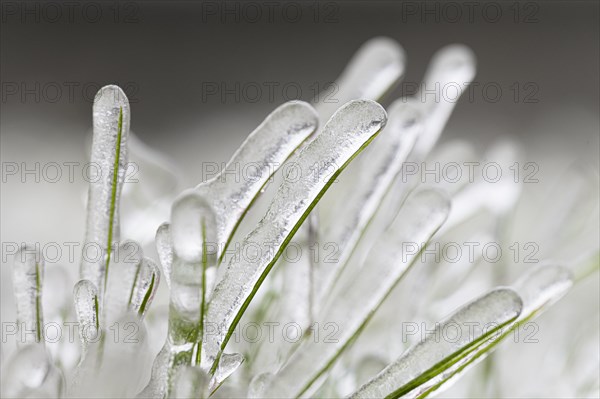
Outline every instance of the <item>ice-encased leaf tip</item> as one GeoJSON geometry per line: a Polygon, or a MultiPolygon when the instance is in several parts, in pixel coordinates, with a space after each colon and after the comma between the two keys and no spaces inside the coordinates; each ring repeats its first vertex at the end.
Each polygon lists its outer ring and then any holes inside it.
{"type": "Polygon", "coordinates": [[[73,291],[75,310],[79,327],[79,331],[82,347],[81,359],[84,359],[90,343],[96,342],[100,334],[99,317],[99,306],[98,291],[94,284],[87,280],[80,280],[75,286],[73,291]]]}
{"type": "Polygon", "coordinates": [[[128,164],[127,143],[130,121],[130,109],[128,100],[125,94],[118,86],[110,85],[101,88],[94,99],[93,110],[93,138],[90,165],[94,166],[94,176],[90,178],[87,205],[87,221],[84,250],[91,245],[95,246],[99,252],[98,256],[91,257],[83,252],[81,266],[81,278],[90,281],[98,287],[99,295],[103,295],[107,281],[107,272],[110,264],[111,250],[119,241],[120,236],[119,217],[119,208],[120,196],[128,164]]]}
{"type": "Polygon", "coordinates": [[[573,284],[573,276],[569,270],[557,265],[541,265],[524,274],[513,286],[515,290],[521,296],[523,304],[522,310],[518,318],[513,321],[499,334],[495,335],[473,350],[449,368],[444,371],[434,380],[416,389],[413,396],[420,398],[426,397],[433,392],[439,392],[446,389],[469,369],[492,353],[500,343],[508,337],[513,331],[517,330],[520,326],[538,316],[550,306],[564,296],[573,284]]]}
{"type": "Polygon", "coordinates": [[[498,288],[467,304],[436,326],[434,332],[426,337],[422,341],[410,348],[394,362],[349,397],[354,398],[368,398],[377,397],[396,398],[404,396],[421,386],[443,376],[443,372],[459,362],[496,333],[519,317],[523,307],[523,302],[516,292],[507,288],[498,288]],[[446,339],[443,332],[451,326],[456,330],[451,339],[446,339]]]}
{"type": "Polygon", "coordinates": [[[422,103],[427,123],[427,127],[424,133],[417,142],[413,151],[415,157],[422,158],[431,150],[437,141],[458,99],[466,89],[473,79],[476,71],[476,59],[474,53],[466,46],[458,44],[452,44],[442,48],[435,53],[428,67],[418,93],[415,94],[415,98],[422,103]],[[447,94],[450,87],[456,91],[456,95],[447,94]]]}
{"type": "Polygon", "coordinates": [[[514,288],[523,299],[524,307],[521,318],[528,317],[543,308],[550,306],[566,294],[573,284],[573,274],[567,269],[561,266],[544,264],[533,269],[524,275],[514,284],[514,288]]]}
{"type": "Polygon", "coordinates": [[[302,143],[316,131],[319,123],[318,115],[311,105],[302,101],[291,101],[281,105],[269,114],[264,120],[246,139],[234,154],[225,167],[217,176],[197,186],[196,190],[212,204],[217,213],[218,242],[223,243],[218,249],[223,255],[232,236],[254,200],[272,175],[293,153],[302,143]],[[231,177],[232,172],[251,165],[251,176],[240,179],[231,177]]]}
{"type": "Polygon", "coordinates": [[[190,263],[203,262],[203,256],[215,256],[215,249],[207,246],[214,246],[216,242],[206,240],[216,236],[216,215],[214,209],[207,199],[194,190],[188,190],[183,193],[177,198],[172,207],[170,233],[171,231],[174,254],[177,259],[190,263]]]}
{"type": "Polygon", "coordinates": [[[209,390],[211,393],[217,390],[220,385],[233,373],[237,370],[244,361],[244,356],[238,353],[228,354],[224,354],[221,356],[218,367],[211,380],[209,390]]]}

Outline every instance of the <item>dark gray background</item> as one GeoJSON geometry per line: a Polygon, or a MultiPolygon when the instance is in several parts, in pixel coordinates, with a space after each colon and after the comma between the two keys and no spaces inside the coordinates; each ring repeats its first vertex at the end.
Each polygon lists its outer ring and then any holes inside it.
{"type": "MultiPolygon", "coordinates": [[[[598,1],[578,1],[520,2],[519,24],[515,22],[515,1],[494,2],[503,10],[498,22],[485,21],[484,8],[493,17],[493,7],[476,1],[472,21],[467,14],[468,3],[458,3],[463,15],[455,24],[448,21],[453,18],[451,7],[436,15],[413,15],[408,12],[414,6],[419,11],[443,6],[442,2],[368,1],[302,2],[302,16],[297,23],[283,16],[281,7],[275,8],[273,20],[268,21],[266,2],[258,1],[263,17],[256,23],[249,22],[251,7],[235,15],[209,15],[206,11],[217,2],[120,2],[117,23],[114,19],[115,2],[101,2],[102,18],[93,23],[92,8],[86,8],[91,17],[82,16],[83,8],[77,7],[72,21],[65,15],[56,22],[51,22],[50,8],[45,15],[40,10],[40,23],[28,14],[24,24],[20,10],[15,15],[4,12],[2,28],[1,77],[3,82],[52,83],[76,82],[80,84],[72,104],[65,91],[55,104],[43,99],[37,104],[30,95],[23,103],[17,94],[2,101],[2,135],[18,127],[58,125],[68,121],[74,136],[90,127],[90,103],[81,89],[116,82],[125,85],[136,103],[132,107],[132,128],[153,145],[171,151],[167,141],[215,135],[243,137],[267,112],[286,99],[280,89],[272,102],[264,92],[259,102],[237,101],[230,95],[224,105],[216,95],[204,101],[201,94],[203,82],[224,82],[229,85],[270,82],[297,82],[302,89],[302,99],[311,100],[313,84],[323,84],[334,79],[360,44],[374,36],[384,35],[397,39],[406,50],[408,61],[406,80],[418,82],[432,53],[441,46],[456,42],[468,44],[478,57],[477,82],[499,82],[504,92],[498,104],[482,100],[482,90],[475,90],[474,102],[462,100],[450,126],[477,136],[493,135],[500,131],[527,137],[532,123],[562,109],[595,115],[597,129],[599,52],[598,1]],[[537,104],[514,102],[510,88],[514,82],[534,82],[539,87],[537,104]],[[202,124],[210,121],[211,126],[221,118],[227,118],[221,125],[230,127],[217,132],[201,129],[202,124]],[[313,13],[319,9],[320,19],[315,22],[313,13]]],[[[565,134],[578,137],[584,133],[570,128],[565,134]]],[[[228,2],[227,9],[239,8],[243,2],[228,2]]],[[[40,2],[28,2],[31,8],[40,2]]]]}
{"type": "MultiPolygon", "coordinates": [[[[264,92],[257,103],[227,96],[224,104],[218,96],[203,97],[202,86],[211,81],[231,87],[270,82],[299,84],[303,99],[310,101],[315,85],[321,86],[335,79],[358,47],[371,37],[385,35],[398,40],[408,54],[406,81],[419,82],[434,51],[449,43],[463,43],[471,47],[479,59],[476,80],[480,86],[495,84],[503,90],[499,102],[486,101],[481,89],[475,89],[473,101],[462,97],[441,140],[461,136],[483,149],[495,137],[511,135],[523,142],[529,161],[541,162],[540,175],[551,175],[578,158],[598,165],[599,107],[599,3],[595,1],[474,2],[456,3],[464,15],[453,23],[452,8],[441,9],[447,2],[368,1],[300,2],[303,15],[296,23],[282,15],[283,7],[277,7],[270,21],[265,1],[251,2],[264,13],[257,23],[248,20],[249,11],[224,15],[221,3],[181,1],[165,2],[91,2],[103,12],[97,23],[93,14],[85,18],[81,5],[70,18],[63,3],[28,1],[26,10],[17,2],[2,2],[1,73],[3,88],[1,132],[2,162],[86,161],[85,148],[91,122],[91,98],[95,89],[109,83],[120,83],[132,99],[131,128],[147,143],[170,156],[185,173],[185,180],[191,185],[201,181],[200,162],[225,162],[250,131],[261,122],[267,113],[287,99],[279,89],[272,100],[264,92]],[[35,87],[36,82],[43,87],[62,86],[62,95],[53,102],[53,92],[41,93],[39,103],[34,96],[6,95],[6,85],[35,87]],[[56,23],[49,7],[32,15],[23,12],[47,4],[59,5],[63,15],[56,23]],[[537,87],[533,102],[524,102],[527,82],[537,87]],[[497,22],[489,20],[497,6],[503,11],[497,22]],[[517,82],[521,99],[515,102],[511,88],[517,82]],[[77,85],[72,99],[68,96],[67,82],[77,85]],[[205,11],[216,5],[221,7],[216,16],[205,11]],[[424,6],[441,12],[423,15],[424,6]],[[474,4],[472,20],[466,4],[474,4]],[[121,11],[115,22],[114,9],[121,11]],[[515,7],[521,12],[515,21],[515,7]],[[321,13],[315,22],[315,9],[321,13]],[[416,8],[417,15],[407,12],[416,8]]],[[[2,235],[15,240],[47,240],[56,237],[58,224],[75,240],[82,238],[84,214],[82,200],[87,183],[27,185],[14,180],[2,185],[2,235]],[[69,208],[72,217],[65,219],[58,207],[69,208]],[[34,229],[28,229],[41,219],[45,221],[34,229]]],[[[228,2],[227,10],[239,8],[247,2],[228,2]]],[[[402,93],[402,85],[387,98],[386,103],[402,93]]]]}

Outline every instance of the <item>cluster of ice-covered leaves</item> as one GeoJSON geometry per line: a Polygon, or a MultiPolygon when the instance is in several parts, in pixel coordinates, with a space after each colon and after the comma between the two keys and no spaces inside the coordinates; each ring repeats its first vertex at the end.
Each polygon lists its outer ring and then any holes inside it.
{"type": "MultiPolygon", "coordinates": [[[[246,139],[220,175],[180,194],[171,206],[170,221],[159,226],[155,239],[160,268],[142,252],[148,232],[130,229],[142,243],[120,238],[120,197],[127,167],[129,148],[162,185],[134,193],[142,205],[135,210],[129,224],[144,227],[164,209],[169,190],[177,186],[176,175],[129,133],[130,111],[126,96],[116,85],[102,88],[94,101],[91,161],[101,167],[101,179],[89,185],[86,242],[102,256],[82,256],[80,279],[72,291],[80,338],[79,360],[74,368],[67,368],[61,345],[48,350],[43,335],[44,313],[41,300],[45,265],[39,253],[27,246],[16,255],[13,274],[19,326],[32,331],[3,369],[3,395],[10,397],[246,397],[422,397],[442,390],[491,353],[507,336],[562,297],[574,283],[570,270],[551,262],[530,270],[511,286],[492,288],[509,282],[495,275],[491,287],[458,306],[453,296],[477,271],[482,259],[450,266],[435,262],[421,262],[420,252],[406,243],[425,245],[435,237],[437,242],[501,239],[503,226],[519,198],[521,186],[505,178],[493,185],[463,180],[431,186],[402,168],[429,160],[436,162],[474,160],[474,151],[468,143],[454,141],[432,151],[455,105],[455,99],[417,94],[392,101],[386,110],[378,103],[403,77],[405,65],[404,51],[393,40],[378,38],[364,44],[337,81],[336,103],[291,101],[275,109],[246,139]],[[154,360],[149,357],[145,315],[153,313],[151,305],[161,281],[169,287],[168,318],[155,317],[168,325],[165,343],[154,360]],[[429,335],[408,344],[400,339],[404,322],[413,320],[440,321],[429,335]],[[242,223],[261,194],[270,201],[258,222],[241,234],[242,223]],[[255,339],[234,339],[247,325],[279,326],[278,334],[263,334],[255,339]],[[238,165],[253,165],[253,178],[238,179],[227,170],[238,165]],[[314,252],[329,242],[335,247],[334,264],[314,252]],[[459,327],[457,340],[438,339],[441,332],[450,325],[459,327]],[[293,261],[283,255],[292,241],[299,254],[293,261]],[[118,325],[122,335],[117,340],[113,326],[118,325]]],[[[426,72],[422,88],[473,80],[476,60],[467,48],[454,45],[438,51],[426,72]]],[[[598,243],[586,243],[584,252],[576,235],[560,241],[558,259],[586,252],[571,265],[598,265],[598,243]]],[[[519,153],[511,142],[500,142],[485,156],[510,166],[519,153]]],[[[72,317],[60,301],[49,312],[65,321],[72,317]]],[[[577,204],[575,200],[560,208],[566,221],[577,204]]]]}

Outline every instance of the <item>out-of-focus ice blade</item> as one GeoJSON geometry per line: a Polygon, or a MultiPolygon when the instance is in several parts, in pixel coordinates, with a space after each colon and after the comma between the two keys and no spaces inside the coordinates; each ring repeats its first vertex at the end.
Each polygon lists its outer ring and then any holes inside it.
{"type": "Polygon", "coordinates": [[[253,399],[260,399],[264,398],[264,393],[267,388],[270,384],[273,378],[273,373],[262,373],[255,376],[251,381],[248,388],[247,397],[253,399]]]}
{"type": "Polygon", "coordinates": [[[514,284],[514,288],[523,299],[524,306],[523,311],[519,320],[527,318],[534,314],[546,309],[565,295],[571,287],[573,283],[573,278],[571,272],[567,269],[563,267],[555,265],[540,265],[524,275],[514,284]]]}
{"type": "Polygon", "coordinates": [[[136,314],[128,313],[115,320],[114,324],[105,332],[100,345],[95,345],[91,347],[85,362],[80,368],[77,384],[71,387],[70,397],[132,398],[136,393],[137,388],[145,376],[145,363],[150,360],[146,350],[146,329],[143,323],[136,314]]]}
{"type": "Polygon", "coordinates": [[[122,195],[122,219],[123,236],[140,242],[145,246],[154,240],[154,233],[159,225],[169,217],[170,205],[180,191],[183,184],[183,173],[175,167],[171,161],[158,151],[148,146],[136,135],[130,132],[128,138],[129,168],[122,195]]]}
{"type": "Polygon", "coordinates": [[[197,186],[196,190],[207,199],[217,213],[217,222],[219,249],[224,254],[227,245],[238,225],[255,198],[268,180],[279,167],[318,127],[318,117],[315,110],[307,103],[300,101],[292,101],[282,105],[276,109],[252,132],[230,160],[223,171],[212,179],[197,186]],[[246,171],[243,176],[239,176],[242,170],[246,171]]]}
{"type": "Polygon", "coordinates": [[[43,294],[44,311],[46,318],[55,321],[63,322],[68,314],[72,303],[72,299],[70,295],[57,295],[56,292],[67,292],[71,290],[73,283],[66,267],[57,264],[49,267],[44,272],[44,284],[46,288],[43,294]]]}
{"type": "Polygon", "coordinates": [[[85,280],[90,280],[98,289],[102,298],[106,285],[106,280],[113,246],[119,242],[120,233],[119,220],[119,210],[120,196],[127,169],[128,158],[127,151],[127,140],[130,122],[130,109],[128,100],[123,91],[117,86],[111,85],[101,88],[94,99],[93,112],[93,139],[90,166],[90,181],[87,205],[87,224],[81,264],[80,277],[85,280]],[[90,246],[99,253],[94,256],[89,256],[90,246]]]}
{"type": "Polygon", "coordinates": [[[13,268],[12,279],[17,311],[17,327],[20,332],[20,337],[17,341],[19,345],[34,343],[40,343],[44,346],[44,339],[43,335],[44,327],[42,304],[42,296],[44,276],[44,260],[41,253],[34,248],[27,246],[23,246],[15,255],[13,262],[13,268]]]}
{"type": "Polygon", "coordinates": [[[207,355],[208,367],[215,370],[221,352],[225,347],[235,327],[266,276],[291,238],[323,194],[341,171],[376,135],[385,125],[387,117],[384,109],[377,103],[367,100],[358,100],[347,103],[334,114],[317,138],[301,151],[289,168],[282,166],[287,173],[274,198],[266,214],[255,229],[245,239],[240,248],[242,256],[235,256],[225,269],[222,279],[217,283],[208,307],[207,322],[214,326],[217,331],[205,337],[203,353],[207,355]]]}
{"type": "Polygon", "coordinates": [[[352,189],[339,200],[344,203],[332,209],[329,216],[320,218],[323,226],[320,235],[323,239],[336,244],[337,262],[322,264],[315,268],[315,277],[316,291],[315,305],[319,304],[330,289],[349,259],[366,226],[374,215],[393,181],[400,171],[403,163],[406,159],[422,129],[422,120],[418,109],[412,100],[396,100],[388,109],[388,123],[383,131],[366,151],[360,157],[361,164],[360,181],[352,185],[352,189]]]}
{"type": "Polygon", "coordinates": [[[498,140],[487,152],[485,157],[487,161],[486,165],[493,165],[485,168],[477,177],[453,198],[453,208],[447,223],[444,227],[442,233],[446,232],[483,209],[490,211],[495,215],[504,215],[513,208],[521,193],[522,183],[514,181],[515,177],[509,172],[513,168],[519,158],[520,149],[517,143],[507,140],[498,140]]]}
{"type": "Polygon", "coordinates": [[[162,268],[164,277],[168,287],[171,288],[171,272],[173,261],[173,245],[170,230],[170,225],[167,223],[162,223],[159,227],[156,233],[155,243],[157,252],[159,257],[160,264],[162,268]]]}
{"type": "Polygon", "coordinates": [[[382,98],[404,74],[405,66],[405,53],[401,46],[392,39],[384,37],[378,37],[369,40],[362,45],[347,65],[342,73],[331,87],[325,87],[314,102],[321,120],[328,120],[340,106],[351,100],[360,99],[370,99],[376,101],[382,98]]]}
{"type": "Polygon", "coordinates": [[[431,150],[437,141],[457,101],[475,76],[476,66],[475,56],[468,47],[454,44],[444,47],[435,54],[427,70],[419,92],[415,94],[415,99],[422,103],[423,110],[427,123],[425,130],[415,145],[414,154],[416,158],[421,159],[431,150]]]}
{"type": "Polygon", "coordinates": [[[59,369],[54,366],[45,348],[40,345],[25,345],[16,352],[3,369],[2,382],[2,398],[56,398],[63,397],[64,391],[64,380],[62,374],[59,369]]]}
{"type": "Polygon", "coordinates": [[[330,324],[335,326],[338,332],[333,340],[305,340],[276,377],[272,390],[267,393],[270,397],[296,397],[305,393],[317,379],[326,372],[351,341],[357,336],[394,287],[413,263],[420,252],[415,247],[428,241],[446,219],[450,204],[443,194],[435,190],[427,189],[415,193],[408,198],[390,229],[384,232],[381,239],[373,248],[367,257],[367,263],[357,273],[342,279],[335,288],[331,298],[316,318],[316,325],[323,326],[330,324]]]}
{"type": "MultiPolygon", "coordinates": [[[[426,165],[434,165],[432,169],[438,165],[444,178],[435,181],[436,187],[441,188],[451,196],[453,196],[469,185],[469,181],[474,178],[468,173],[463,172],[464,165],[469,165],[469,162],[476,162],[480,161],[473,144],[466,140],[457,139],[446,142],[437,146],[427,158],[426,165]]],[[[406,171],[403,177],[406,180],[411,174],[418,174],[422,181],[428,182],[424,175],[426,171],[424,165],[415,163],[411,165],[415,170],[410,172],[406,171]]]]}
{"type": "Polygon", "coordinates": [[[485,340],[518,317],[522,309],[522,300],[513,290],[502,288],[493,291],[467,304],[437,326],[433,333],[416,345],[407,350],[400,358],[386,368],[352,395],[351,398],[369,398],[378,397],[395,398],[402,397],[418,387],[439,376],[446,370],[461,359],[469,349],[485,340]],[[456,331],[452,339],[447,339],[444,335],[450,325],[456,331]]]}
{"type": "Polygon", "coordinates": [[[173,389],[170,397],[178,399],[202,399],[209,397],[208,387],[209,377],[207,373],[199,367],[187,366],[179,369],[174,378],[173,389]]]}

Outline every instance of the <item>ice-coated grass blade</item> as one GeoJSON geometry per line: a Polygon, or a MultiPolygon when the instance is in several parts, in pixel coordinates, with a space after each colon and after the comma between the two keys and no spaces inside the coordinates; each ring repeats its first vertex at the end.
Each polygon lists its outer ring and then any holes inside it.
{"type": "Polygon", "coordinates": [[[350,398],[397,398],[402,397],[422,385],[434,379],[465,357],[472,348],[489,339],[516,319],[521,312],[523,305],[521,298],[512,290],[504,288],[499,288],[465,305],[436,327],[433,333],[417,344],[410,348],[393,363],[388,366],[374,378],[362,386],[350,398]],[[450,339],[444,336],[446,329],[450,326],[456,329],[456,334],[450,339]]]}
{"type": "Polygon", "coordinates": [[[23,345],[33,343],[39,343],[44,346],[44,340],[43,335],[44,327],[42,304],[42,296],[44,276],[44,260],[39,250],[29,246],[23,246],[15,255],[13,262],[12,278],[15,301],[17,312],[17,327],[21,334],[21,339],[17,340],[19,345],[23,345]]]}
{"type": "Polygon", "coordinates": [[[291,101],[280,106],[267,116],[265,120],[253,131],[235,153],[222,171],[215,177],[197,186],[196,190],[207,199],[217,212],[217,240],[221,257],[225,252],[234,232],[249,208],[264,186],[278,168],[318,127],[318,117],[315,110],[307,103],[300,101],[291,101]],[[239,176],[239,170],[251,168],[252,176],[239,176]]]}
{"type": "Polygon", "coordinates": [[[377,103],[367,100],[356,100],[346,104],[335,113],[315,140],[302,150],[294,160],[297,175],[292,175],[290,171],[279,188],[266,214],[255,229],[244,240],[240,249],[243,256],[233,258],[227,266],[221,279],[215,288],[208,307],[207,320],[217,330],[206,337],[203,350],[206,354],[208,363],[202,365],[210,368],[213,373],[216,369],[220,354],[225,348],[232,333],[261,284],[297,230],[321,197],[344,168],[376,135],[385,125],[387,117],[384,109],[377,103]],[[270,244],[266,251],[262,249],[266,243],[270,244]]]}
{"type": "Polygon", "coordinates": [[[414,98],[422,104],[423,113],[426,117],[427,125],[425,130],[415,145],[414,154],[415,158],[421,159],[429,153],[437,141],[458,99],[464,92],[474,77],[476,69],[476,61],[473,52],[466,46],[453,44],[446,46],[436,52],[429,65],[419,91],[414,98]]]}
{"type": "Polygon", "coordinates": [[[341,281],[332,295],[331,299],[316,318],[317,325],[324,326],[332,322],[338,332],[333,340],[318,340],[306,339],[275,378],[272,390],[266,394],[271,397],[297,397],[303,395],[332,365],[354,339],[358,336],[370,319],[416,259],[420,252],[407,250],[406,243],[426,243],[444,222],[448,214],[450,206],[449,202],[442,193],[431,189],[426,189],[415,193],[408,198],[390,229],[383,233],[381,239],[368,254],[366,264],[357,273],[341,281]]]}
{"type": "Polygon", "coordinates": [[[196,191],[192,189],[181,194],[172,206],[170,231],[173,241],[173,262],[171,272],[169,327],[167,341],[155,360],[150,383],[140,395],[142,397],[163,397],[169,393],[172,379],[179,368],[199,363],[201,355],[201,346],[197,344],[202,340],[203,335],[207,293],[211,287],[207,283],[209,270],[215,271],[217,259],[217,251],[215,247],[217,232],[216,214],[206,199],[196,191]],[[194,351],[196,351],[196,360],[194,360],[194,351]]]}
{"type": "MultiPolygon", "coordinates": [[[[191,190],[183,193],[173,205],[172,216],[172,234],[174,246],[174,267],[172,271],[171,304],[171,312],[181,326],[187,323],[192,324],[177,334],[188,336],[192,333],[197,335],[192,342],[201,342],[203,335],[204,319],[207,303],[207,273],[209,268],[215,269],[216,264],[217,250],[216,246],[217,228],[217,217],[214,210],[204,197],[195,190],[191,190]]],[[[177,340],[182,342],[187,342],[181,335],[177,340]]],[[[200,351],[197,352],[198,360],[199,364],[200,351]]]]}
{"type": "Polygon", "coordinates": [[[82,348],[80,365],[85,358],[90,344],[98,341],[100,332],[99,317],[99,302],[97,289],[92,282],[85,280],[81,280],[75,285],[73,293],[76,316],[79,324],[79,332],[82,348]]]}
{"type": "Polygon", "coordinates": [[[143,319],[155,295],[159,285],[160,279],[160,271],[156,264],[149,258],[144,258],[140,264],[138,265],[136,275],[133,282],[128,303],[129,305],[129,309],[138,315],[142,319],[143,319]]]}
{"type": "Polygon", "coordinates": [[[93,139],[90,166],[92,165],[87,205],[87,223],[84,250],[82,257],[80,274],[82,279],[91,281],[98,289],[98,293],[102,299],[107,283],[108,269],[110,265],[112,248],[119,242],[120,235],[119,216],[119,208],[120,196],[127,168],[127,140],[130,122],[130,113],[129,102],[123,91],[117,86],[110,85],[102,88],[95,97],[93,107],[93,139]],[[89,255],[90,247],[94,248],[99,254],[89,255]]]}
{"type": "Polygon", "coordinates": [[[415,391],[411,396],[423,398],[434,392],[439,392],[448,387],[469,369],[492,353],[501,342],[524,324],[537,317],[565,295],[573,284],[573,278],[570,271],[559,266],[540,265],[523,276],[515,283],[514,288],[521,296],[523,303],[523,308],[518,318],[512,321],[501,333],[496,335],[472,349],[466,356],[439,376],[434,383],[426,384],[415,391]]]}
{"type": "MultiPolygon", "coordinates": [[[[336,244],[337,262],[332,264],[321,264],[315,271],[315,276],[314,280],[317,285],[316,304],[320,303],[330,290],[332,285],[339,277],[362,235],[366,226],[374,215],[410,152],[422,128],[421,116],[414,102],[407,102],[402,99],[394,102],[388,109],[388,123],[383,131],[364,153],[360,157],[360,181],[352,185],[348,193],[339,199],[344,203],[331,210],[331,214],[320,236],[328,241],[336,244]]],[[[324,217],[321,222],[326,222],[324,217]]]]}

